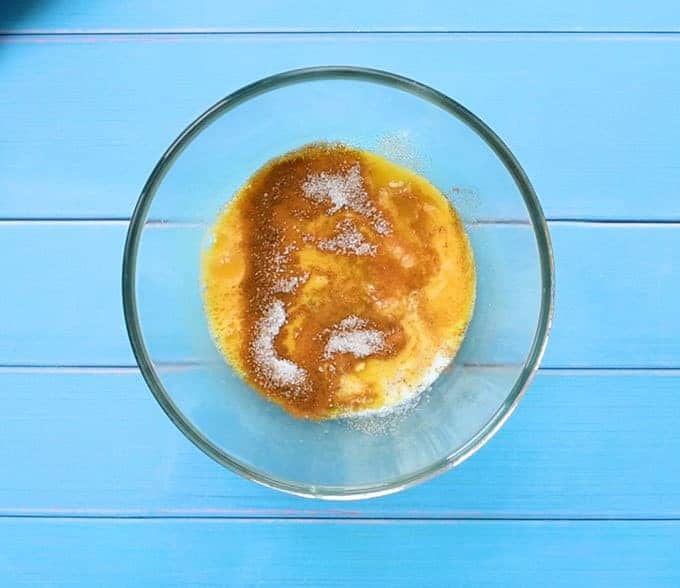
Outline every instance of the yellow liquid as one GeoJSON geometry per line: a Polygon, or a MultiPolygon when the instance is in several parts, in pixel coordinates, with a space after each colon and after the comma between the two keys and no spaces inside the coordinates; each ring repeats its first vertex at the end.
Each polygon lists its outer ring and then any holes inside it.
{"type": "Polygon", "coordinates": [[[364,413],[396,405],[420,393],[455,356],[472,315],[475,293],[475,271],[470,244],[459,217],[443,194],[422,177],[375,154],[338,144],[313,144],[270,161],[251,177],[216,220],[211,247],[204,253],[202,270],[205,308],[213,336],[224,357],[251,386],[295,416],[320,419],[364,413]]]}

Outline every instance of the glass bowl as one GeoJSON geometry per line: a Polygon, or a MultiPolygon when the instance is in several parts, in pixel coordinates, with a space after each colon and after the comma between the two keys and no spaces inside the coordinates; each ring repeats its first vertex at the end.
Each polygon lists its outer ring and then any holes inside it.
{"type": "Polygon", "coordinates": [[[187,127],[164,153],[144,186],[129,227],[123,261],[123,301],[128,334],[142,374],[159,404],[179,429],[204,452],[223,465],[253,481],[298,495],[331,499],[363,498],[394,492],[434,476],[469,457],[493,435],[513,411],[536,370],[546,344],[552,314],[554,283],[552,253],[546,221],[530,182],[512,153],[485,123],[452,99],[418,82],[386,72],[348,67],[322,67],[282,73],[253,83],[219,101],[187,127]],[[473,318],[457,358],[409,412],[378,426],[355,426],[343,420],[318,422],[295,419],[254,391],[225,362],[213,343],[203,311],[200,278],[200,256],[219,211],[251,174],[269,159],[308,143],[322,140],[339,141],[380,153],[423,174],[450,198],[466,224],[473,248],[477,270],[477,298],[473,318]]]}

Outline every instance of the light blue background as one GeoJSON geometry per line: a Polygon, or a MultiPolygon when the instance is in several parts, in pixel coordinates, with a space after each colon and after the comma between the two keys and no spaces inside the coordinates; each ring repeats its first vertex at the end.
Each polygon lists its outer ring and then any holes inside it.
{"type": "Polygon", "coordinates": [[[273,2],[47,0],[4,3],[0,7],[0,418],[0,579],[1,585],[222,585],[561,586],[680,586],[680,352],[680,6],[676,1],[470,2],[343,2],[342,8],[316,1],[273,2]],[[488,122],[512,148],[534,183],[550,222],[558,276],[554,329],[542,368],[515,415],[490,443],[460,467],[424,485],[390,497],[358,503],[324,503],[294,498],[252,485],[214,464],[180,435],[151,398],[134,364],[124,329],[120,299],[120,265],[127,220],[146,176],[176,133],[214,101],[247,83],[284,69],[325,64],[374,66],[419,79],[453,96],[488,122]]]}

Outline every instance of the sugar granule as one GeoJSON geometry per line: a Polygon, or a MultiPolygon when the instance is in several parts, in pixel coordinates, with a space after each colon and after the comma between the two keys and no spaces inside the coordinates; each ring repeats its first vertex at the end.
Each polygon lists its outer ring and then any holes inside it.
{"type": "Polygon", "coordinates": [[[377,249],[376,245],[366,242],[362,234],[350,219],[344,219],[338,226],[339,232],[330,239],[319,241],[317,245],[319,249],[326,251],[336,252],[344,254],[354,254],[358,256],[372,256],[376,254],[377,249]]]}
{"type": "Polygon", "coordinates": [[[400,424],[418,404],[421,396],[407,398],[407,399],[396,405],[383,407],[383,408],[361,414],[353,415],[349,414],[342,417],[346,425],[352,430],[372,436],[378,436],[393,433],[398,430],[400,424]]]}
{"type": "Polygon", "coordinates": [[[387,234],[391,229],[389,224],[380,212],[371,203],[364,186],[359,164],[354,164],[347,173],[335,173],[321,172],[308,176],[302,187],[305,197],[319,203],[329,200],[331,205],[327,212],[332,215],[345,208],[358,213],[371,220],[376,231],[380,234],[387,234]]]}
{"type": "Polygon", "coordinates": [[[366,320],[359,317],[355,315],[349,315],[338,324],[338,328],[343,330],[354,329],[364,327],[368,324],[366,320]]]}
{"type": "Polygon", "coordinates": [[[299,276],[294,276],[286,278],[282,278],[275,282],[272,291],[275,293],[290,293],[296,290],[298,286],[305,283],[309,277],[309,272],[306,272],[299,276]]]}
{"type": "Polygon", "coordinates": [[[363,358],[383,350],[385,345],[385,339],[383,333],[374,329],[366,328],[367,322],[354,315],[350,316],[342,320],[332,331],[324,350],[324,357],[328,359],[339,353],[350,353],[356,357],[363,358]]]}
{"type": "Polygon", "coordinates": [[[282,386],[294,386],[302,384],[307,376],[306,371],[290,360],[278,357],[274,347],[274,341],[280,330],[286,322],[287,318],[284,304],[276,298],[267,309],[262,318],[256,325],[256,334],[251,347],[255,361],[263,376],[274,384],[282,386]]]}

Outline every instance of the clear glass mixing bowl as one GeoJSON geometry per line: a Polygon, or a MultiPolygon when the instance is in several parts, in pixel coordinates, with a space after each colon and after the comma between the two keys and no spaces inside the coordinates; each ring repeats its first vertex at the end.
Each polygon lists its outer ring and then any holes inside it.
{"type": "Polygon", "coordinates": [[[537,197],[515,157],[489,127],[454,100],[418,82],[381,71],[342,67],[323,67],[282,73],[248,85],[215,104],[180,134],[159,161],[143,189],[131,221],[124,254],[123,299],[128,334],[142,373],[162,409],[186,436],[216,461],[249,479],[294,494],[333,499],[361,498],[394,492],[429,478],[464,460],[482,446],[511,414],[536,370],[545,347],[552,314],[554,284],[552,254],[547,226],[537,197]],[[353,427],[342,421],[312,422],[295,419],[248,387],[223,360],[212,341],[202,307],[199,256],[217,214],[249,176],[267,160],[302,145],[320,140],[339,141],[383,154],[399,163],[413,167],[449,196],[467,225],[477,266],[477,297],[474,315],[458,357],[412,410],[384,427],[353,427]]]}

